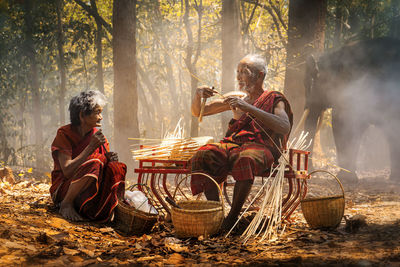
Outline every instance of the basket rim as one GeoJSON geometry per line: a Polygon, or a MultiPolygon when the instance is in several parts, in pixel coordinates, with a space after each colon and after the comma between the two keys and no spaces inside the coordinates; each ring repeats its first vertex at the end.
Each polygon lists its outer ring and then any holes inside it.
{"type": "Polygon", "coordinates": [[[128,209],[132,211],[132,213],[134,213],[140,216],[143,216],[152,218],[158,218],[159,216],[159,214],[154,214],[146,212],[139,210],[138,209],[134,207],[124,203],[123,200],[119,199],[118,202],[117,206],[121,206],[121,208],[128,209]]]}
{"type": "Polygon", "coordinates": [[[339,199],[344,199],[344,196],[342,195],[333,195],[335,196],[321,197],[312,197],[301,200],[301,202],[309,202],[321,200],[339,199]]]}
{"type": "Polygon", "coordinates": [[[201,213],[219,211],[223,211],[223,209],[220,205],[220,202],[216,201],[206,200],[182,200],[184,201],[180,201],[176,204],[181,204],[186,203],[184,204],[201,203],[210,203],[217,204],[220,206],[213,208],[197,210],[193,210],[181,208],[172,207],[172,210],[179,213],[201,213]]]}

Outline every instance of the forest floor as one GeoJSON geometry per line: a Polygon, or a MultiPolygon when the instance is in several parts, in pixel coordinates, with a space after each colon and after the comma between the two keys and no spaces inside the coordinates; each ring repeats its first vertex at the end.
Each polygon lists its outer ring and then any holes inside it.
{"type": "Polygon", "coordinates": [[[356,226],[347,230],[345,219],[337,229],[328,231],[309,229],[299,208],[292,217],[292,223],[287,226],[283,234],[275,241],[258,243],[254,240],[243,246],[240,236],[181,239],[175,238],[172,224],[162,223],[157,225],[150,235],[128,237],[121,235],[110,226],[85,222],[73,223],[64,220],[53,207],[48,192],[49,187],[48,183],[30,181],[21,181],[13,185],[4,182],[0,183],[0,266],[64,266],[107,266],[126,265],[177,266],[198,265],[202,266],[229,265],[313,266],[317,265],[340,266],[400,266],[400,185],[381,181],[381,179],[363,179],[359,185],[346,193],[346,216],[362,215],[366,217],[366,225],[356,226]]]}

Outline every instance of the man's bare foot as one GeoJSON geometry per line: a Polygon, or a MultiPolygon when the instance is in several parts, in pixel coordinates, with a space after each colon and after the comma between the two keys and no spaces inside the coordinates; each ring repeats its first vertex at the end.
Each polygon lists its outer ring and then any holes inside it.
{"type": "Polygon", "coordinates": [[[59,213],[66,219],[70,220],[71,221],[82,221],[84,220],[76,211],[72,203],[69,203],[61,202],[59,213]]]}
{"type": "Polygon", "coordinates": [[[237,219],[238,218],[232,218],[228,215],[226,218],[225,217],[221,226],[221,230],[222,232],[226,232],[230,231],[234,224],[236,223],[237,219]]]}

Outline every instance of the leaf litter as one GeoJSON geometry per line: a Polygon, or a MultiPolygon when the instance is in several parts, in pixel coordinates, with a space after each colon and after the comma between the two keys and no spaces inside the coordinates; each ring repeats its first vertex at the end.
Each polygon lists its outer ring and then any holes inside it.
{"type": "Polygon", "coordinates": [[[53,266],[58,265],[87,266],[146,265],[150,266],[223,265],[248,265],[259,264],[312,266],[316,264],[379,266],[399,266],[400,259],[400,186],[379,184],[379,188],[367,181],[361,182],[358,187],[346,193],[346,218],[336,230],[325,230],[309,229],[299,209],[294,213],[283,235],[273,241],[260,243],[252,239],[244,246],[239,235],[206,237],[179,239],[175,237],[173,227],[170,223],[162,222],[158,223],[150,234],[138,236],[125,236],[114,230],[111,223],[107,225],[86,222],[72,223],[62,219],[52,204],[48,193],[49,185],[45,183],[29,182],[25,181],[13,184],[1,181],[0,206],[0,266],[19,265],[34,265],[53,266]]]}

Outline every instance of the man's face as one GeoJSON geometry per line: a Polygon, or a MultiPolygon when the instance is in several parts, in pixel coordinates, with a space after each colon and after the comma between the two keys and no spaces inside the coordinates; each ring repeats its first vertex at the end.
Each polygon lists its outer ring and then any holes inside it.
{"type": "Polygon", "coordinates": [[[237,71],[237,79],[240,92],[241,91],[248,92],[246,93],[251,93],[252,90],[255,85],[255,81],[253,77],[251,76],[251,72],[247,65],[242,63],[241,62],[238,66],[237,71]]]}

